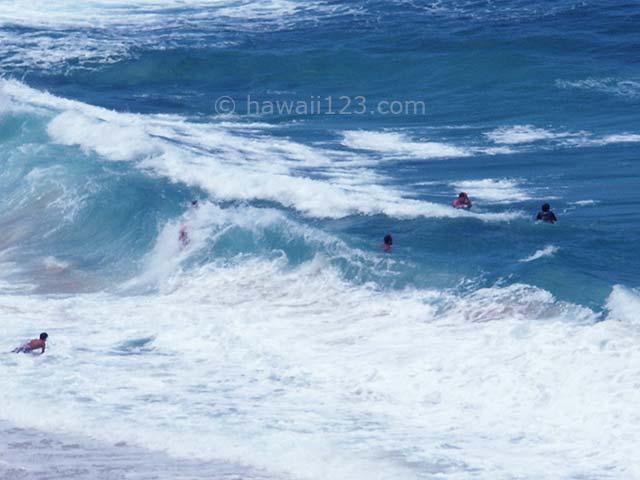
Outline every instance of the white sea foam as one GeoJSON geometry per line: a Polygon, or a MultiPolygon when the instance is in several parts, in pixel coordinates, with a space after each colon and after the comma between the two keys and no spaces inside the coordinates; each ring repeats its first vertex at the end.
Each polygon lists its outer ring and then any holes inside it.
{"type": "Polygon", "coordinates": [[[88,2],[70,2],[66,0],[34,0],[29,2],[9,1],[0,2],[0,48],[0,65],[7,67],[36,68],[75,68],[89,65],[93,62],[111,63],[128,56],[133,48],[165,49],[188,41],[191,48],[206,47],[224,47],[233,43],[221,36],[218,40],[211,38],[211,32],[220,31],[231,22],[237,21],[237,30],[256,29],[262,30],[286,28],[297,22],[312,18],[317,19],[351,11],[351,7],[332,5],[324,1],[299,2],[288,0],[233,1],[229,0],[194,0],[187,2],[180,0],[95,0],[88,2]],[[17,27],[21,31],[13,31],[17,27]]]}
{"type": "Polygon", "coordinates": [[[606,303],[606,307],[609,313],[608,316],[609,319],[619,321],[638,326],[640,326],[640,292],[636,289],[631,289],[620,285],[613,286],[612,292],[608,298],[606,303]]]}
{"type": "Polygon", "coordinates": [[[413,141],[404,134],[393,132],[361,131],[347,131],[343,133],[343,139],[342,144],[348,148],[373,151],[387,155],[398,156],[407,156],[415,158],[431,159],[455,157],[465,157],[471,155],[468,150],[451,145],[435,142],[431,142],[413,141]]]}
{"type": "Polygon", "coordinates": [[[521,186],[520,181],[513,179],[494,179],[491,178],[487,179],[460,181],[452,183],[451,186],[457,191],[464,191],[469,194],[471,199],[477,199],[481,200],[485,203],[509,203],[529,200],[532,198],[521,186]]]}
{"type": "MultiPolygon", "coordinates": [[[[340,14],[357,13],[359,9],[347,4],[336,4],[335,2],[319,1],[310,1],[301,2],[293,0],[274,0],[252,1],[245,0],[238,2],[225,1],[226,6],[222,6],[217,10],[216,14],[224,18],[232,18],[244,20],[249,19],[255,19],[272,20],[277,19],[286,24],[290,24],[296,17],[307,18],[312,18],[317,21],[318,18],[340,14]]],[[[223,2],[218,1],[219,4],[223,2]]]]}
{"type": "Polygon", "coordinates": [[[580,200],[572,202],[569,203],[572,205],[581,206],[593,206],[599,203],[597,200],[588,199],[586,200],[580,200]]]}
{"type": "Polygon", "coordinates": [[[522,215],[518,212],[492,213],[481,214],[457,211],[448,205],[439,205],[410,198],[408,193],[383,185],[384,178],[374,172],[345,162],[345,153],[306,145],[254,131],[231,131],[215,124],[195,124],[177,116],[124,114],[57,97],[30,88],[16,81],[1,81],[0,92],[13,102],[40,111],[44,117],[53,116],[47,130],[53,141],[60,144],[79,147],[88,152],[94,152],[106,160],[135,162],[138,167],[186,184],[203,188],[216,198],[227,200],[265,200],[278,203],[310,216],[338,218],[354,214],[383,214],[399,218],[430,217],[464,217],[492,221],[512,220],[522,215]]]}
{"type": "Polygon", "coordinates": [[[540,18],[556,16],[568,11],[574,12],[579,9],[588,7],[583,4],[563,4],[555,3],[545,4],[521,2],[506,5],[487,2],[480,10],[474,0],[462,0],[418,2],[414,0],[389,0],[390,3],[401,5],[409,5],[412,9],[421,10],[428,14],[455,19],[470,23],[477,23],[485,25],[491,22],[500,21],[506,23],[520,24],[525,21],[535,21],[540,18]]]}
{"type": "Polygon", "coordinates": [[[640,134],[627,132],[601,136],[592,132],[580,131],[576,132],[562,131],[556,131],[540,128],[530,125],[515,125],[517,126],[500,127],[492,131],[484,134],[485,136],[495,143],[505,145],[520,145],[542,143],[546,145],[565,147],[589,147],[600,146],[619,143],[633,143],[640,142],[640,134]]]}
{"type": "Polygon", "coordinates": [[[515,153],[518,151],[509,147],[501,146],[499,147],[476,147],[472,149],[475,152],[488,155],[503,155],[515,153]]]}
{"type": "Polygon", "coordinates": [[[621,133],[617,134],[611,134],[602,136],[590,135],[575,136],[575,137],[566,139],[562,144],[566,146],[575,147],[596,147],[614,144],[636,143],[640,142],[640,134],[632,133],[621,133]]]}
{"type": "Polygon", "coordinates": [[[640,96],[640,81],[629,79],[605,78],[588,78],[586,79],[572,81],[564,80],[556,80],[556,85],[560,88],[564,88],[586,90],[590,90],[625,97],[635,98],[640,96]]]}
{"type": "MultiPolygon", "coordinates": [[[[121,287],[124,292],[136,291],[140,287],[159,287],[168,292],[180,285],[180,276],[186,261],[201,254],[205,248],[213,248],[226,234],[236,234],[240,231],[248,232],[252,238],[262,240],[268,232],[278,232],[282,242],[303,242],[315,251],[345,262],[362,271],[379,267],[379,255],[350,247],[342,241],[320,230],[293,221],[279,210],[267,208],[257,208],[245,206],[235,208],[229,207],[223,209],[211,202],[201,201],[198,208],[191,208],[177,220],[168,222],[161,230],[154,248],[147,254],[144,263],[145,267],[142,274],[124,283],[121,287]],[[186,233],[188,240],[186,244],[179,241],[181,231],[186,233]]],[[[260,250],[260,246],[256,246],[256,251],[260,250]]]]}
{"type": "Polygon", "coordinates": [[[604,144],[617,143],[636,143],[640,142],[640,134],[625,133],[621,134],[614,134],[605,136],[597,142],[604,144]]]}
{"type": "Polygon", "coordinates": [[[535,127],[531,125],[514,125],[516,126],[501,127],[485,134],[491,141],[500,144],[512,145],[532,143],[545,140],[553,140],[570,136],[571,134],[564,132],[553,132],[549,130],[535,127]]]}
{"type": "Polygon", "coordinates": [[[92,150],[106,158],[117,161],[129,161],[152,155],[161,154],[161,149],[156,146],[135,117],[131,116],[124,117],[118,124],[96,118],[92,118],[77,111],[65,111],[54,118],[48,125],[48,133],[59,143],[65,145],[78,145],[88,150],[92,150]]]}
{"type": "Polygon", "coordinates": [[[550,257],[554,255],[559,249],[557,246],[549,245],[542,249],[538,250],[531,255],[527,257],[518,261],[525,263],[530,262],[537,260],[541,258],[550,257]]]}
{"type": "Polygon", "coordinates": [[[71,265],[70,263],[59,259],[54,256],[48,256],[43,259],[43,264],[46,270],[50,272],[62,272],[68,269],[71,265]]]}
{"type": "MultiPolygon", "coordinates": [[[[175,455],[205,459],[226,459],[303,479],[418,479],[429,473],[454,480],[478,473],[497,479],[506,471],[514,477],[551,478],[576,476],[585,471],[595,476],[610,475],[612,463],[619,478],[633,478],[640,473],[634,454],[640,426],[635,407],[640,399],[640,374],[628,366],[640,363],[639,332],[625,321],[597,322],[598,316],[586,308],[557,301],[550,293],[525,285],[481,289],[463,297],[440,291],[381,291],[370,285],[357,286],[344,281],[321,256],[292,270],[284,260],[247,259],[228,266],[211,264],[181,278],[179,286],[159,295],[116,297],[104,294],[60,298],[1,296],[0,311],[4,328],[0,348],[5,349],[45,328],[51,337],[45,358],[0,356],[3,372],[0,419],[49,431],[79,433],[111,442],[124,441],[175,455]]],[[[627,292],[615,289],[609,301],[611,321],[634,315],[627,292]]]]}

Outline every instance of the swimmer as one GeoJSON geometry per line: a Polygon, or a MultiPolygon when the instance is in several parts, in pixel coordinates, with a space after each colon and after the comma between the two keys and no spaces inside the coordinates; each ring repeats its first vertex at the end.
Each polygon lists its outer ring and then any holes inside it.
{"type": "MultiPolygon", "coordinates": [[[[190,242],[191,241],[189,237],[186,224],[183,224],[180,229],[179,234],[179,241],[182,247],[186,247],[190,242]]],[[[199,204],[198,200],[192,200],[191,203],[191,209],[195,209],[199,208],[199,204]]]]}
{"type": "Polygon", "coordinates": [[[29,353],[35,351],[33,350],[41,349],[41,354],[45,353],[46,341],[49,335],[45,332],[40,334],[39,339],[34,339],[23,345],[17,348],[12,351],[14,353],[29,353]]]}
{"type": "Polygon", "coordinates": [[[185,247],[190,243],[189,235],[188,234],[186,225],[183,225],[180,230],[179,235],[179,241],[182,246],[185,247]]]}
{"type": "Polygon", "coordinates": [[[551,212],[550,205],[546,203],[542,205],[542,211],[537,214],[536,221],[542,221],[553,224],[557,222],[558,220],[556,216],[552,210],[551,212]]]}
{"type": "Polygon", "coordinates": [[[459,209],[469,209],[473,206],[466,192],[461,192],[458,197],[453,202],[453,204],[454,208],[459,209]]]}
{"type": "Polygon", "coordinates": [[[382,249],[386,252],[391,252],[393,241],[391,234],[387,234],[384,238],[384,242],[382,246],[382,249]]]}

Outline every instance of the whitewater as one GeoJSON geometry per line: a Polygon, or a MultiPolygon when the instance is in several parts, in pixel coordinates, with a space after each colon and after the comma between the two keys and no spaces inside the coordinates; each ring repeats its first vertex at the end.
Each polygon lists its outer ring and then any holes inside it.
{"type": "Polygon", "coordinates": [[[638,42],[639,6],[622,2],[468,2],[231,0],[97,0],[77,5],[67,1],[11,0],[0,5],[0,479],[68,478],[259,479],[640,479],[637,449],[640,439],[640,315],[638,149],[640,142],[638,42]],[[298,102],[310,98],[366,98],[368,105],[394,101],[425,101],[424,115],[245,113],[247,96],[264,101],[298,102]],[[17,355],[8,352],[45,330],[49,335],[45,355],[17,355]],[[560,220],[554,225],[535,223],[535,215],[547,201],[560,220]],[[464,190],[473,201],[471,211],[454,210],[451,202],[464,190]],[[235,112],[215,111],[219,98],[232,99],[235,112]],[[383,236],[390,233],[395,241],[390,254],[381,250],[383,236]]]}

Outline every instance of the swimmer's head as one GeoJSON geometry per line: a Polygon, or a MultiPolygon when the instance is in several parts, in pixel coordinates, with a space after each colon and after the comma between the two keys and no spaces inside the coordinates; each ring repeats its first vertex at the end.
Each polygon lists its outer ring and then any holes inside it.
{"type": "Polygon", "coordinates": [[[199,203],[198,200],[192,200],[191,202],[191,206],[195,208],[199,207],[199,203]]]}
{"type": "Polygon", "coordinates": [[[39,340],[43,340],[46,341],[48,337],[48,334],[46,332],[42,332],[44,333],[41,333],[39,337],[41,339],[39,340]]]}
{"type": "Polygon", "coordinates": [[[550,205],[547,203],[546,203],[542,205],[542,211],[545,212],[551,211],[550,210],[550,205]]]}
{"type": "Polygon", "coordinates": [[[468,193],[462,192],[459,194],[459,198],[467,198],[468,195],[466,194],[468,193]]]}
{"type": "Polygon", "coordinates": [[[391,234],[386,234],[384,238],[384,244],[387,245],[391,245],[393,244],[393,240],[391,234]]]}

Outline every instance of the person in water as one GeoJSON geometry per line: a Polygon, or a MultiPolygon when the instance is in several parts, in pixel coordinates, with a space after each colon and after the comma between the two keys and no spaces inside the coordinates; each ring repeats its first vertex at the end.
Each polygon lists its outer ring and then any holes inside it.
{"type": "Polygon", "coordinates": [[[184,247],[188,245],[190,242],[189,236],[187,232],[187,228],[184,224],[180,229],[179,236],[179,240],[180,244],[184,247]]]}
{"type": "Polygon", "coordinates": [[[459,209],[469,209],[473,206],[466,192],[461,192],[458,197],[453,202],[453,204],[454,208],[459,209]]]}
{"type": "Polygon", "coordinates": [[[536,221],[542,221],[553,224],[557,222],[558,220],[556,216],[552,210],[551,212],[550,205],[546,203],[542,205],[541,212],[537,213],[536,221]]]}
{"type": "MultiPolygon", "coordinates": [[[[190,240],[187,229],[187,225],[183,224],[180,229],[179,234],[179,241],[182,247],[186,247],[190,242],[190,240]]],[[[200,206],[198,200],[193,200],[191,203],[191,207],[192,209],[196,209],[200,206]]]]}
{"type": "Polygon", "coordinates": [[[41,355],[45,352],[46,345],[46,341],[48,337],[48,333],[44,332],[40,334],[39,339],[33,339],[27,343],[13,350],[13,353],[29,353],[35,351],[33,350],[41,349],[41,355]]]}
{"type": "Polygon", "coordinates": [[[385,252],[391,252],[392,247],[393,243],[393,239],[390,233],[384,236],[384,242],[382,246],[382,247],[385,252]]]}

